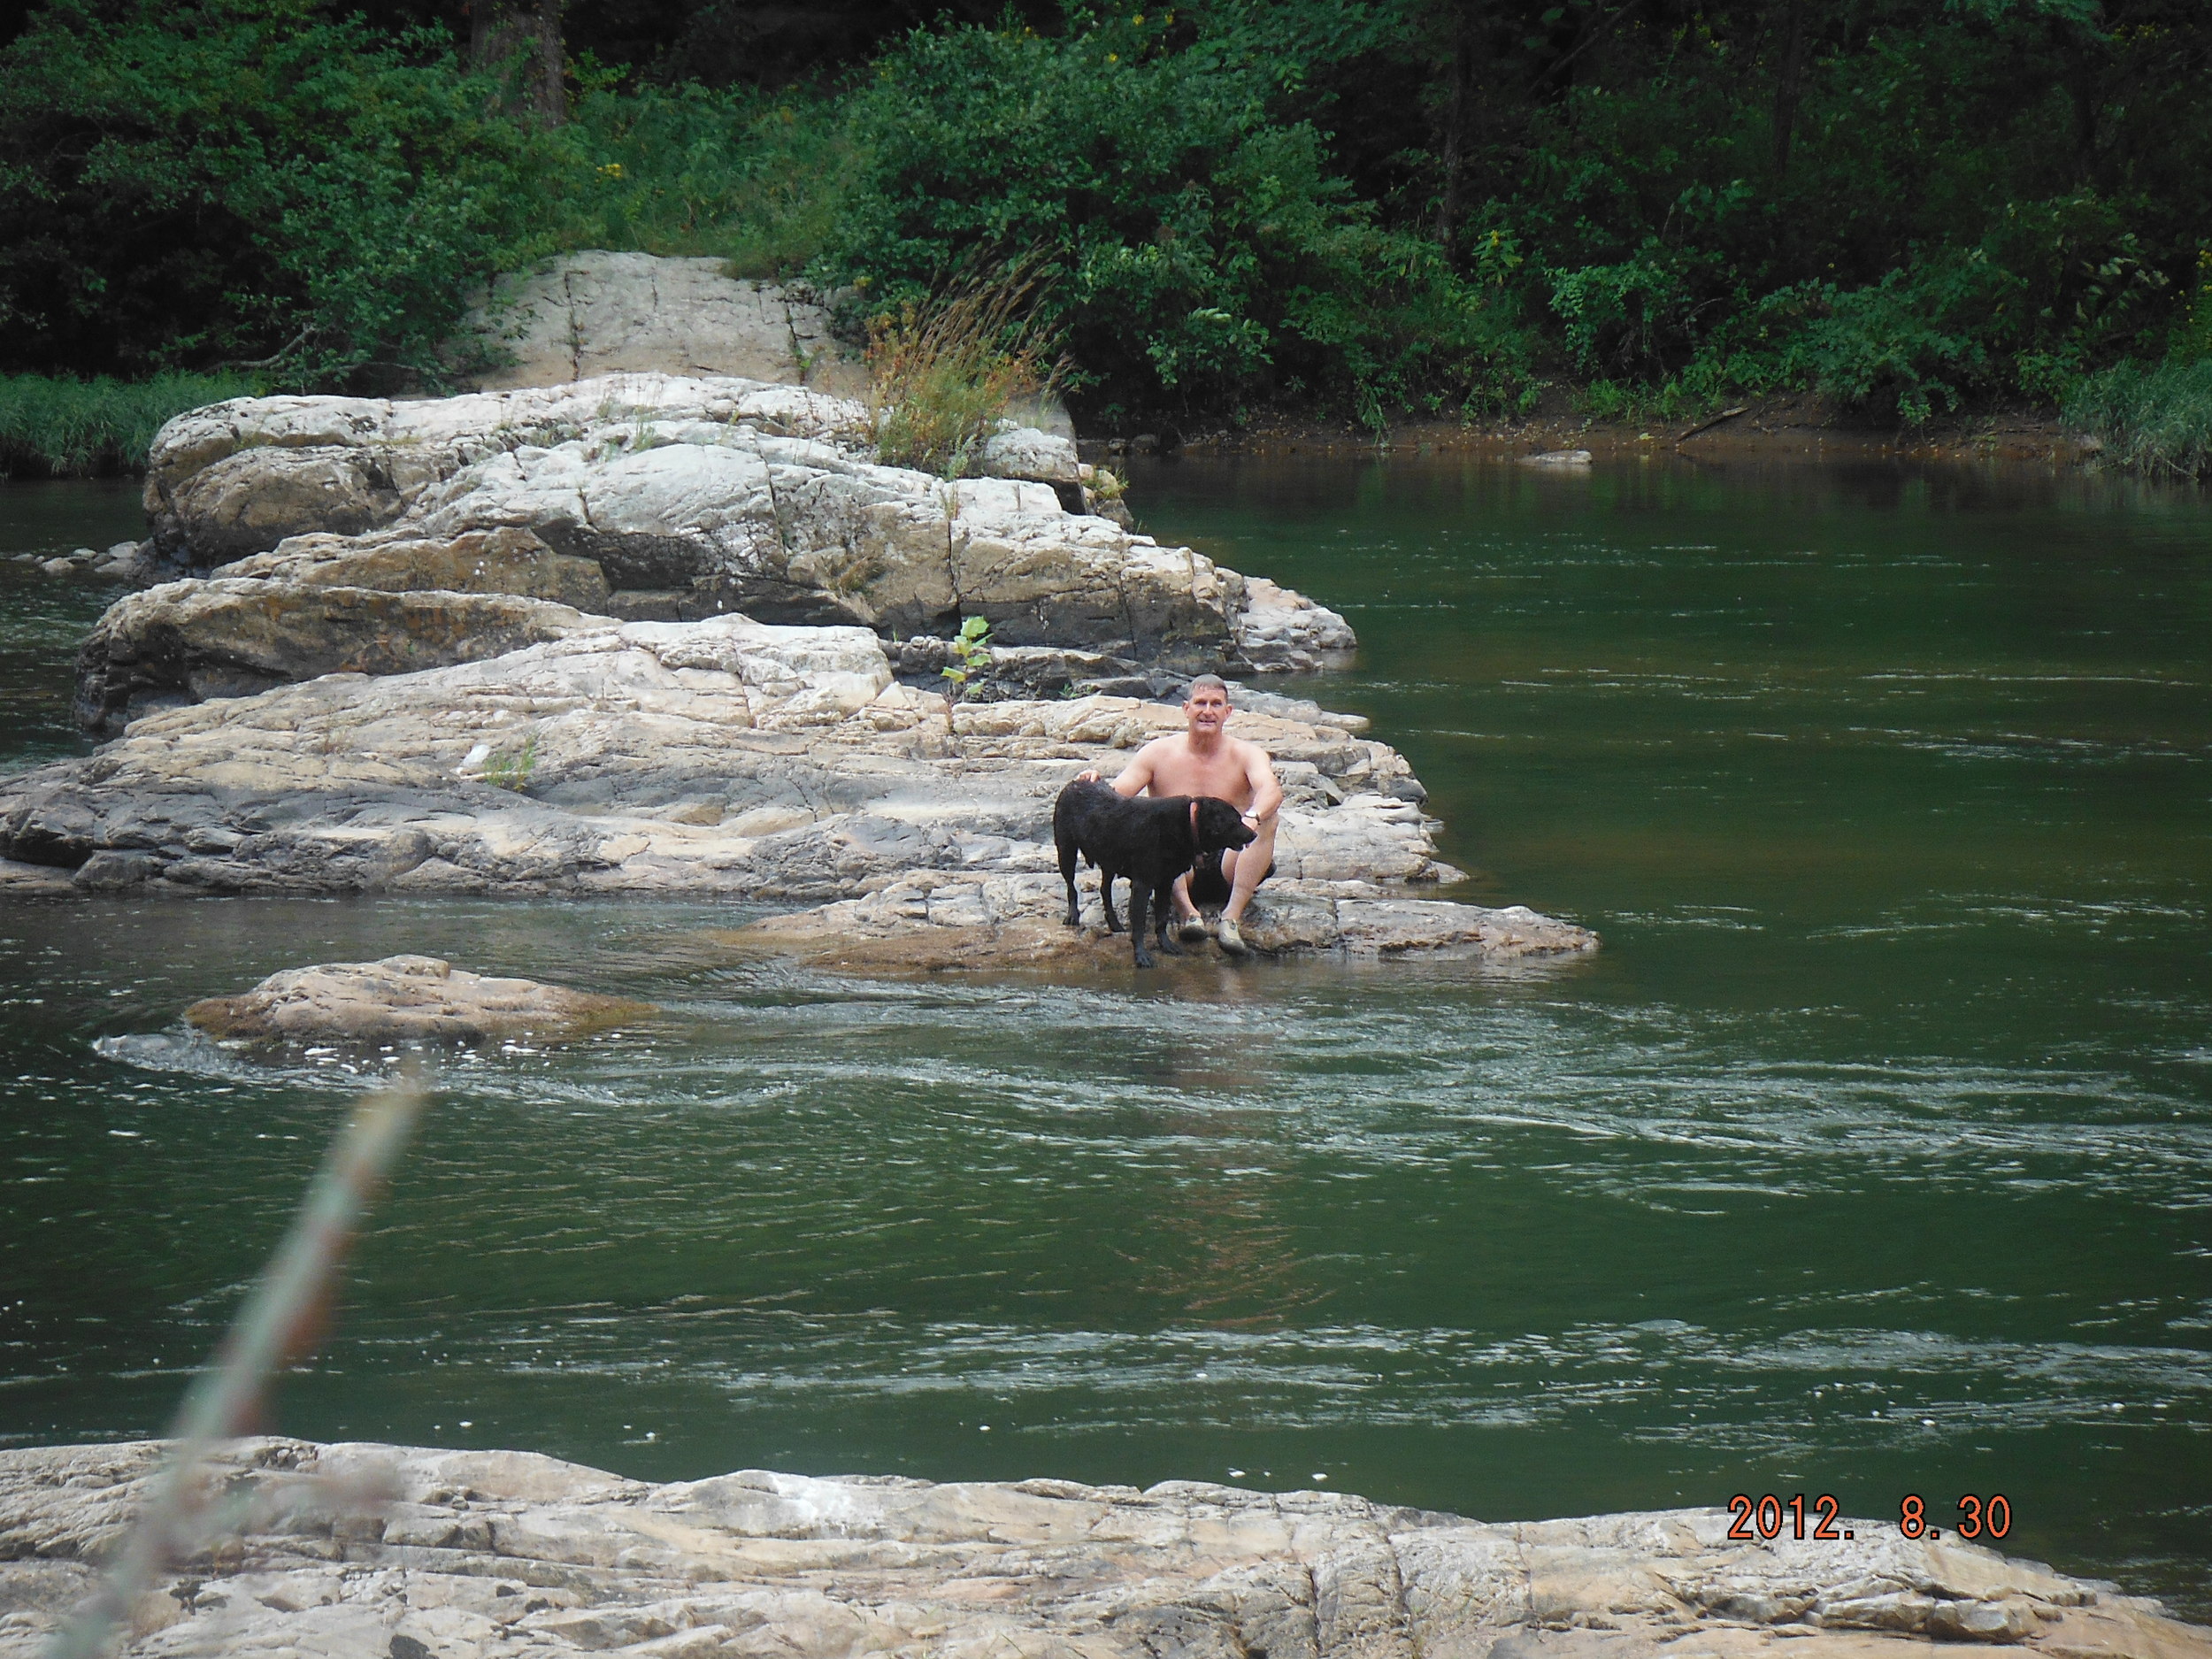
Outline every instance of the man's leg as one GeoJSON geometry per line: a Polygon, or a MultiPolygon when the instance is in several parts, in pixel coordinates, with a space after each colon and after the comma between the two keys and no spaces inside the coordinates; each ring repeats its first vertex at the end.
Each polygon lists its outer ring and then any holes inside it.
{"type": "Polygon", "coordinates": [[[1171,889],[1174,913],[1179,919],[1187,920],[1197,918],[1198,912],[1188,893],[1189,872],[1176,878],[1171,889]]]}
{"type": "Polygon", "coordinates": [[[1271,818],[1261,822],[1255,840],[1245,848],[1224,855],[1223,873],[1231,882],[1232,893],[1221,913],[1224,920],[1233,924],[1240,918],[1254,892],[1266,876],[1272,864],[1278,819],[1271,818]]]}

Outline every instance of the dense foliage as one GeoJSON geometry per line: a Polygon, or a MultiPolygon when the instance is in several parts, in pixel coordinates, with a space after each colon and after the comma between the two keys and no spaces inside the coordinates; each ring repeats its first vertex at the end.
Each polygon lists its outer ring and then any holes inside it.
{"type": "Polygon", "coordinates": [[[1041,273],[1039,320],[1066,347],[1071,389],[1094,420],[1212,419],[1286,402],[1358,417],[1525,409],[1548,385],[1596,413],[1687,414],[1746,394],[1803,388],[1906,420],[1996,401],[2084,402],[2085,376],[2164,397],[2208,348],[2200,270],[2212,224],[2212,10],[2199,0],[1207,0],[1163,12],[1033,4],[982,22],[981,0],[923,30],[859,0],[806,15],[723,0],[571,0],[565,15],[574,59],[569,124],[542,131],[501,111],[499,65],[460,60],[458,0],[379,0],[362,16],[306,0],[47,0],[0,55],[0,369],[91,375],[207,368],[318,387],[450,377],[452,326],[490,275],[565,245],[724,253],[740,272],[852,285],[854,330],[1012,265],[1041,273]]]}

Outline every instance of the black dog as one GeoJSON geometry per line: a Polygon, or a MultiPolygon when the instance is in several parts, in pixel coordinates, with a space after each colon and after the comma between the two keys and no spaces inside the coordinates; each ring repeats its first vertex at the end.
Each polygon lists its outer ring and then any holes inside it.
{"type": "Polygon", "coordinates": [[[1054,808],[1054,835],[1068,895],[1067,926],[1080,926],[1075,878],[1079,852],[1100,871],[1102,896],[1108,932],[1118,931],[1110,894],[1117,876],[1130,879],[1130,928],[1137,967],[1156,965],[1146,947],[1148,905],[1156,913],[1150,919],[1162,951],[1180,955],[1182,949],[1168,937],[1172,883],[1204,857],[1248,845],[1256,838],[1235,807],[1217,798],[1185,796],[1124,798],[1106,784],[1075,781],[1064,787],[1054,808]]]}

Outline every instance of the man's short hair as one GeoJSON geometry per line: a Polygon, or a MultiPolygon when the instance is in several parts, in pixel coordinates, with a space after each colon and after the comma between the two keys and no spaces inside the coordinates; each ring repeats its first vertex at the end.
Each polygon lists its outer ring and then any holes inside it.
{"type": "Polygon", "coordinates": [[[1190,681],[1186,688],[1184,701],[1188,702],[1201,687],[1217,688],[1222,692],[1225,701],[1229,700],[1229,688],[1225,680],[1217,675],[1209,673],[1196,676],[1190,681]]]}

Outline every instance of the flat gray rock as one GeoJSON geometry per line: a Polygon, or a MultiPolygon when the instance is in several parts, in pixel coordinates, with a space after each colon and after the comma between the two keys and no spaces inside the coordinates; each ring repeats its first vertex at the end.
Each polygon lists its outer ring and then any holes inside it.
{"type": "MultiPolygon", "coordinates": [[[[127,1653],[142,1659],[253,1655],[347,1659],[459,1659],[596,1652],[653,1659],[1916,1659],[1935,1640],[2013,1646],[2064,1659],[2212,1659],[2212,1632],[2168,1618],[2157,1604],[1967,1544],[1901,1540],[1890,1524],[1847,1521],[1851,1539],[1732,1540],[1726,1510],[1686,1509],[1528,1523],[1486,1523],[1326,1492],[1262,1493],[1199,1482],[1097,1487],[1057,1479],[942,1484],[887,1477],[810,1478],[755,1471],[657,1486],[519,1451],[465,1452],[262,1438],[234,1443],[209,1471],[244,1515],[243,1534],[211,1541],[139,1601],[127,1653]]],[[[158,1464],[158,1443],[0,1450],[0,1655],[31,1659],[119,1545],[158,1464]]]]}
{"type": "Polygon", "coordinates": [[[219,1041],[254,1049],[326,1043],[364,1047],[411,1044],[477,1044],[524,1038],[540,1045],[569,1041],[649,1016],[650,1004],[515,978],[488,977],[453,969],[444,959],[404,954],[369,963],[321,964],[275,972],[242,995],[202,999],[185,1010],[186,1021],[219,1041]]]}
{"type": "MultiPolygon", "coordinates": [[[[1129,969],[1132,951],[1126,933],[1106,933],[1093,874],[1078,877],[1082,927],[1064,926],[1065,887],[1058,874],[987,876],[927,872],[910,875],[863,898],[758,921],[719,936],[729,944],[797,958],[812,965],[864,973],[1075,968],[1129,969]]],[[[1414,897],[1363,881],[1277,879],[1259,888],[1240,929],[1248,947],[1264,956],[1319,956],[1371,960],[1415,956],[1508,965],[1583,956],[1599,948],[1595,933],[1518,906],[1495,909],[1414,897]]],[[[1183,946],[1187,963],[1219,959],[1212,942],[1183,946]]],[[[1128,888],[1124,883],[1117,895],[1117,915],[1126,928],[1128,888]]]]}
{"type": "MultiPolygon", "coordinates": [[[[861,896],[923,869],[994,875],[1051,871],[1050,810],[1058,788],[1087,764],[1117,773],[1133,748],[1183,725],[1175,706],[1102,695],[956,704],[896,683],[877,636],[862,627],[779,627],[727,617],[686,625],[584,618],[564,636],[487,660],[378,678],[349,672],[150,714],[95,754],[0,780],[0,857],[66,870],[80,891],[625,893],[825,901],[861,896]]],[[[1419,783],[1394,749],[1340,727],[1241,712],[1232,727],[1272,753],[1287,791],[1276,856],[1284,880],[1362,880],[1415,895],[1459,874],[1438,859],[1419,783]]]]}

